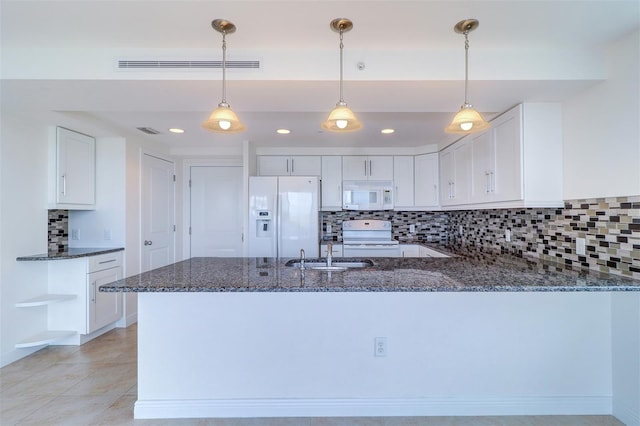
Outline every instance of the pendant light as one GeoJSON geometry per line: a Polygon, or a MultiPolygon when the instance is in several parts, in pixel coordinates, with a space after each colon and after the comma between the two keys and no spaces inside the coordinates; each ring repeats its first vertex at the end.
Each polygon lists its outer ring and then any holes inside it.
{"type": "Polygon", "coordinates": [[[464,103],[461,107],[460,111],[456,114],[449,126],[445,128],[445,132],[450,133],[460,133],[465,134],[477,132],[485,130],[489,128],[490,124],[483,119],[479,112],[474,109],[472,105],[468,103],[468,55],[469,45],[468,36],[469,32],[475,30],[479,24],[478,20],[474,19],[467,19],[457,23],[454,27],[454,32],[465,35],[465,84],[464,103]]]}
{"type": "Polygon", "coordinates": [[[328,118],[320,125],[323,129],[335,132],[348,132],[358,130],[362,128],[362,124],[344,101],[343,96],[343,33],[351,30],[354,27],[351,20],[344,18],[337,18],[331,21],[330,26],[332,30],[339,33],[340,41],[340,97],[334,109],[329,114],[328,118]]]}
{"type": "Polygon", "coordinates": [[[223,54],[222,69],[222,100],[211,114],[208,119],[201,124],[203,128],[214,132],[227,133],[237,133],[245,130],[244,124],[240,121],[235,113],[231,109],[226,100],[226,35],[235,32],[236,26],[232,23],[223,19],[214,19],[211,24],[214,29],[222,34],[222,50],[223,54]]]}

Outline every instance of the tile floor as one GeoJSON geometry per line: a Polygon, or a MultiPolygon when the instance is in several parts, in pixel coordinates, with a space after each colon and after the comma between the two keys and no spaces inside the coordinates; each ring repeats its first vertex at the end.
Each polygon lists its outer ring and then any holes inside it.
{"type": "Polygon", "coordinates": [[[133,325],[126,329],[115,329],[82,346],[55,346],[47,347],[25,358],[0,369],[0,425],[5,426],[13,425],[64,426],[77,425],[81,426],[106,425],[112,426],[143,425],[279,426],[422,426],[580,426],[623,426],[621,422],[610,416],[502,416],[480,417],[386,417],[332,418],[210,419],[133,420],[133,408],[136,398],[136,350],[137,326],[133,325]]]}

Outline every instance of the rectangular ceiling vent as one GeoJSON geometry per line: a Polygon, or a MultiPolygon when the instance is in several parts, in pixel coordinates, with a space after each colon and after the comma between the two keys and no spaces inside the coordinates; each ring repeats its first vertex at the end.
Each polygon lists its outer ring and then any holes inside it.
{"type": "MultiPolygon", "coordinates": [[[[222,61],[188,60],[118,60],[118,69],[222,69],[222,61]]],[[[226,68],[245,69],[256,69],[260,68],[260,61],[256,60],[240,60],[232,61],[226,60],[226,68]]]]}
{"type": "Polygon", "coordinates": [[[138,130],[146,134],[152,135],[156,135],[161,133],[161,132],[153,128],[149,127],[137,127],[138,130]]]}

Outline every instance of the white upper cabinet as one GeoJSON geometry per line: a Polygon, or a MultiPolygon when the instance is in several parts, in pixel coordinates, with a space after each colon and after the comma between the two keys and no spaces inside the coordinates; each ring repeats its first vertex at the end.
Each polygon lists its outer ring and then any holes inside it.
{"type": "Polygon", "coordinates": [[[492,121],[492,128],[480,134],[471,136],[473,181],[472,201],[477,203],[496,202],[519,200],[523,198],[522,177],[522,152],[521,121],[519,117],[520,108],[516,108],[500,116],[492,121]]]}
{"type": "Polygon", "coordinates": [[[266,156],[258,156],[258,176],[284,176],[288,175],[297,176],[321,176],[321,156],[275,156],[268,155],[266,156]]]}
{"type": "Polygon", "coordinates": [[[391,181],[394,179],[393,156],[343,156],[343,180],[384,180],[391,181]]]}
{"type": "Polygon", "coordinates": [[[50,154],[50,163],[49,208],[56,208],[74,210],[89,210],[95,208],[96,142],[93,137],[63,128],[57,127],[51,139],[50,154]]]}
{"type": "Polygon", "coordinates": [[[466,205],[462,208],[557,207],[562,206],[562,138],[561,105],[554,103],[529,103],[516,106],[492,120],[492,128],[482,133],[469,135],[443,150],[440,155],[441,202],[443,206],[455,206],[466,205]]]}
{"type": "Polygon", "coordinates": [[[321,211],[337,211],[342,210],[342,156],[322,156],[321,161],[322,174],[321,175],[321,211]]]}
{"type": "Polygon", "coordinates": [[[414,207],[414,156],[393,156],[393,166],[394,174],[393,178],[394,184],[394,208],[397,210],[404,208],[410,208],[414,207]]]}
{"type": "Polygon", "coordinates": [[[471,148],[469,138],[465,137],[440,152],[440,201],[443,206],[464,204],[469,203],[471,191],[471,169],[470,165],[471,155],[471,148]]]}
{"type": "Polygon", "coordinates": [[[426,208],[436,208],[439,206],[438,185],[439,176],[438,157],[438,153],[433,153],[429,154],[416,155],[414,161],[415,166],[414,177],[415,175],[414,203],[415,207],[426,208]]]}

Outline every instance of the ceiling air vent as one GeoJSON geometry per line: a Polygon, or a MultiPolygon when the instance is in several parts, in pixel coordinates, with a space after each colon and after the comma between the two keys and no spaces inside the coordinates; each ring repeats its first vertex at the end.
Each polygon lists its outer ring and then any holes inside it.
{"type": "Polygon", "coordinates": [[[137,127],[138,130],[146,134],[153,135],[160,134],[161,132],[153,128],[149,127],[137,127]]]}
{"type": "MultiPolygon", "coordinates": [[[[118,69],[222,69],[222,61],[210,61],[188,60],[118,60],[118,69]]],[[[254,60],[231,61],[226,60],[226,68],[247,69],[256,69],[260,68],[260,61],[254,60]]]]}

